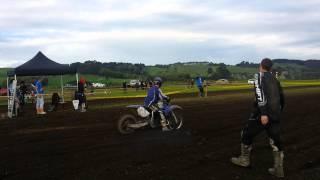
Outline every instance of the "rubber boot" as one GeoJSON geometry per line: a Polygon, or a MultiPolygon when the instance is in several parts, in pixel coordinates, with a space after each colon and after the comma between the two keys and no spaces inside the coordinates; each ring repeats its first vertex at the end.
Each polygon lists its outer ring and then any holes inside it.
{"type": "Polygon", "coordinates": [[[165,118],[162,112],[160,112],[161,121],[162,131],[170,131],[170,130],[167,126],[165,118]]]}
{"type": "Polygon", "coordinates": [[[81,108],[80,112],[86,112],[85,105],[85,103],[82,103],[81,106],[81,108]]]}
{"type": "Polygon", "coordinates": [[[274,167],[268,169],[269,173],[275,176],[280,178],[284,177],[283,162],[284,155],[283,151],[275,151],[273,152],[274,160],[274,167]]]}
{"type": "Polygon", "coordinates": [[[249,145],[241,144],[241,155],[238,157],[233,157],[231,158],[231,162],[236,165],[243,167],[249,167],[250,165],[250,156],[252,147],[249,145]]]}

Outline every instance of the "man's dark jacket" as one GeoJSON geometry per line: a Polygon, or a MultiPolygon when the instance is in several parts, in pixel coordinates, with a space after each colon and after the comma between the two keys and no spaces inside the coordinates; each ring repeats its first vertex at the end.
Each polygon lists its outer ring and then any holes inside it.
{"type": "Polygon", "coordinates": [[[255,89],[255,96],[254,111],[251,116],[252,120],[253,119],[261,118],[259,116],[263,115],[267,115],[270,119],[272,121],[280,121],[280,116],[285,104],[284,96],[282,88],[278,80],[269,72],[261,72],[255,75],[255,81],[254,85],[255,89]]]}

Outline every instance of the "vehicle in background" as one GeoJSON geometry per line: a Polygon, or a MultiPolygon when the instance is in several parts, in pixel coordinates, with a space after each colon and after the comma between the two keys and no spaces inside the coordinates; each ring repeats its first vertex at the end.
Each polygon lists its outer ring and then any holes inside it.
{"type": "Polygon", "coordinates": [[[72,89],[70,88],[76,89],[77,88],[77,84],[76,83],[70,84],[72,83],[67,83],[69,84],[65,84],[64,88],[68,89],[68,88],[72,89]]]}
{"type": "Polygon", "coordinates": [[[6,96],[7,94],[7,88],[0,88],[0,96],[6,96]]]}
{"type": "Polygon", "coordinates": [[[140,87],[141,83],[139,80],[130,80],[129,85],[128,83],[128,87],[132,87],[132,88],[136,87],[140,87]]]}
{"type": "Polygon", "coordinates": [[[104,88],[107,86],[105,84],[101,83],[92,83],[92,87],[97,88],[104,88]]]}
{"type": "Polygon", "coordinates": [[[249,79],[248,82],[248,84],[252,84],[252,86],[255,82],[255,79],[249,79]]]}
{"type": "Polygon", "coordinates": [[[216,84],[229,84],[229,81],[226,79],[220,79],[216,81],[216,84]]]}

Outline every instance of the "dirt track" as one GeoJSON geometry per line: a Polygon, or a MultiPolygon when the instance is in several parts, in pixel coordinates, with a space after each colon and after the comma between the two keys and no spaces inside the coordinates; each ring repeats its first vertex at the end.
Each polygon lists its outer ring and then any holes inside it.
{"type": "MultiPolygon", "coordinates": [[[[192,97],[184,98],[180,97],[172,101],[184,107],[185,127],[182,131],[164,133],[159,130],[144,130],[128,136],[122,136],[115,130],[115,122],[124,111],[123,108],[116,107],[100,108],[96,104],[86,113],[79,113],[68,110],[55,112],[43,117],[37,117],[33,115],[31,107],[27,108],[24,117],[11,120],[4,119],[0,120],[0,174],[2,179],[85,179],[162,179],[166,180],[175,179],[235,179],[258,180],[273,179],[267,172],[267,168],[273,164],[271,151],[265,133],[258,137],[254,146],[253,157],[253,166],[250,170],[233,166],[228,159],[239,152],[239,145],[240,131],[250,111],[252,97],[249,92],[243,92],[233,97],[229,93],[200,100],[192,97]]],[[[310,94],[290,93],[287,98],[287,105],[283,120],[283,136],[285,151],[285,161],[286,179],[295,179],[320,180],[320,174],[320,91],[310,94]]],[[[108,102],[100,101],[94,102],[106,107],[113,103],[109,99],[108,102]]],[[[141,101],[140,99],[130,99],[129,104],[141,101]]],[[[122,100],[111,100],[123,104],[122,100]]]]}

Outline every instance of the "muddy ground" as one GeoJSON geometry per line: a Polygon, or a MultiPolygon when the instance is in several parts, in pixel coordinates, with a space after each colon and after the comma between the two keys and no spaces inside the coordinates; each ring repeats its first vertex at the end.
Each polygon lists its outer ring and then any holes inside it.
{"type": "MultiPolygon", "coordinates": [[[[176,179],[196,179],[225,180],[234,179],[257,180],[266,180],[275,179],[268,174],[267,170],[273,163],[271,149],[268,144],[268,139],[264,133],[257,137],[255,141],[252,159],[253,164],[250,169],[240,168],[232,165],[229,161],[230,157],[239,153],[240,131],[250,112],[252,101],[252,92],[241,92],[239,93],[221,93],[202,99],[190,96],[186,97],[179,95],[172,101],[184,108],[185,123],[183,130],[172,132],[162,132],[157,129],[139,131],[131,135],[120,135],[115,128],[116,121],[125,111],[122,104],[132,104],[139,103],[143,99],[117,100],[103,100],[91,102],[88,112],[84,113],[74,112],[69,104],[63,108],[44,116],[35,116],[31,105],[26,107],[23,116],[15,119],[0,119],[0,179],[16,180],[27,179],[65,179],[69,180],[114,179],[161,179],[165,180],[176,179]]],[[[286,179],[299,180],[299,179],[314,180],[320,180],[320,91],[312,91],[312,93],[287,93],[287,106],[284,113],[283,122],[283,141],[285,153],[285,167],[286,179]]],[[[1,107],[3,113],[6,107],[1,107]]]]}

